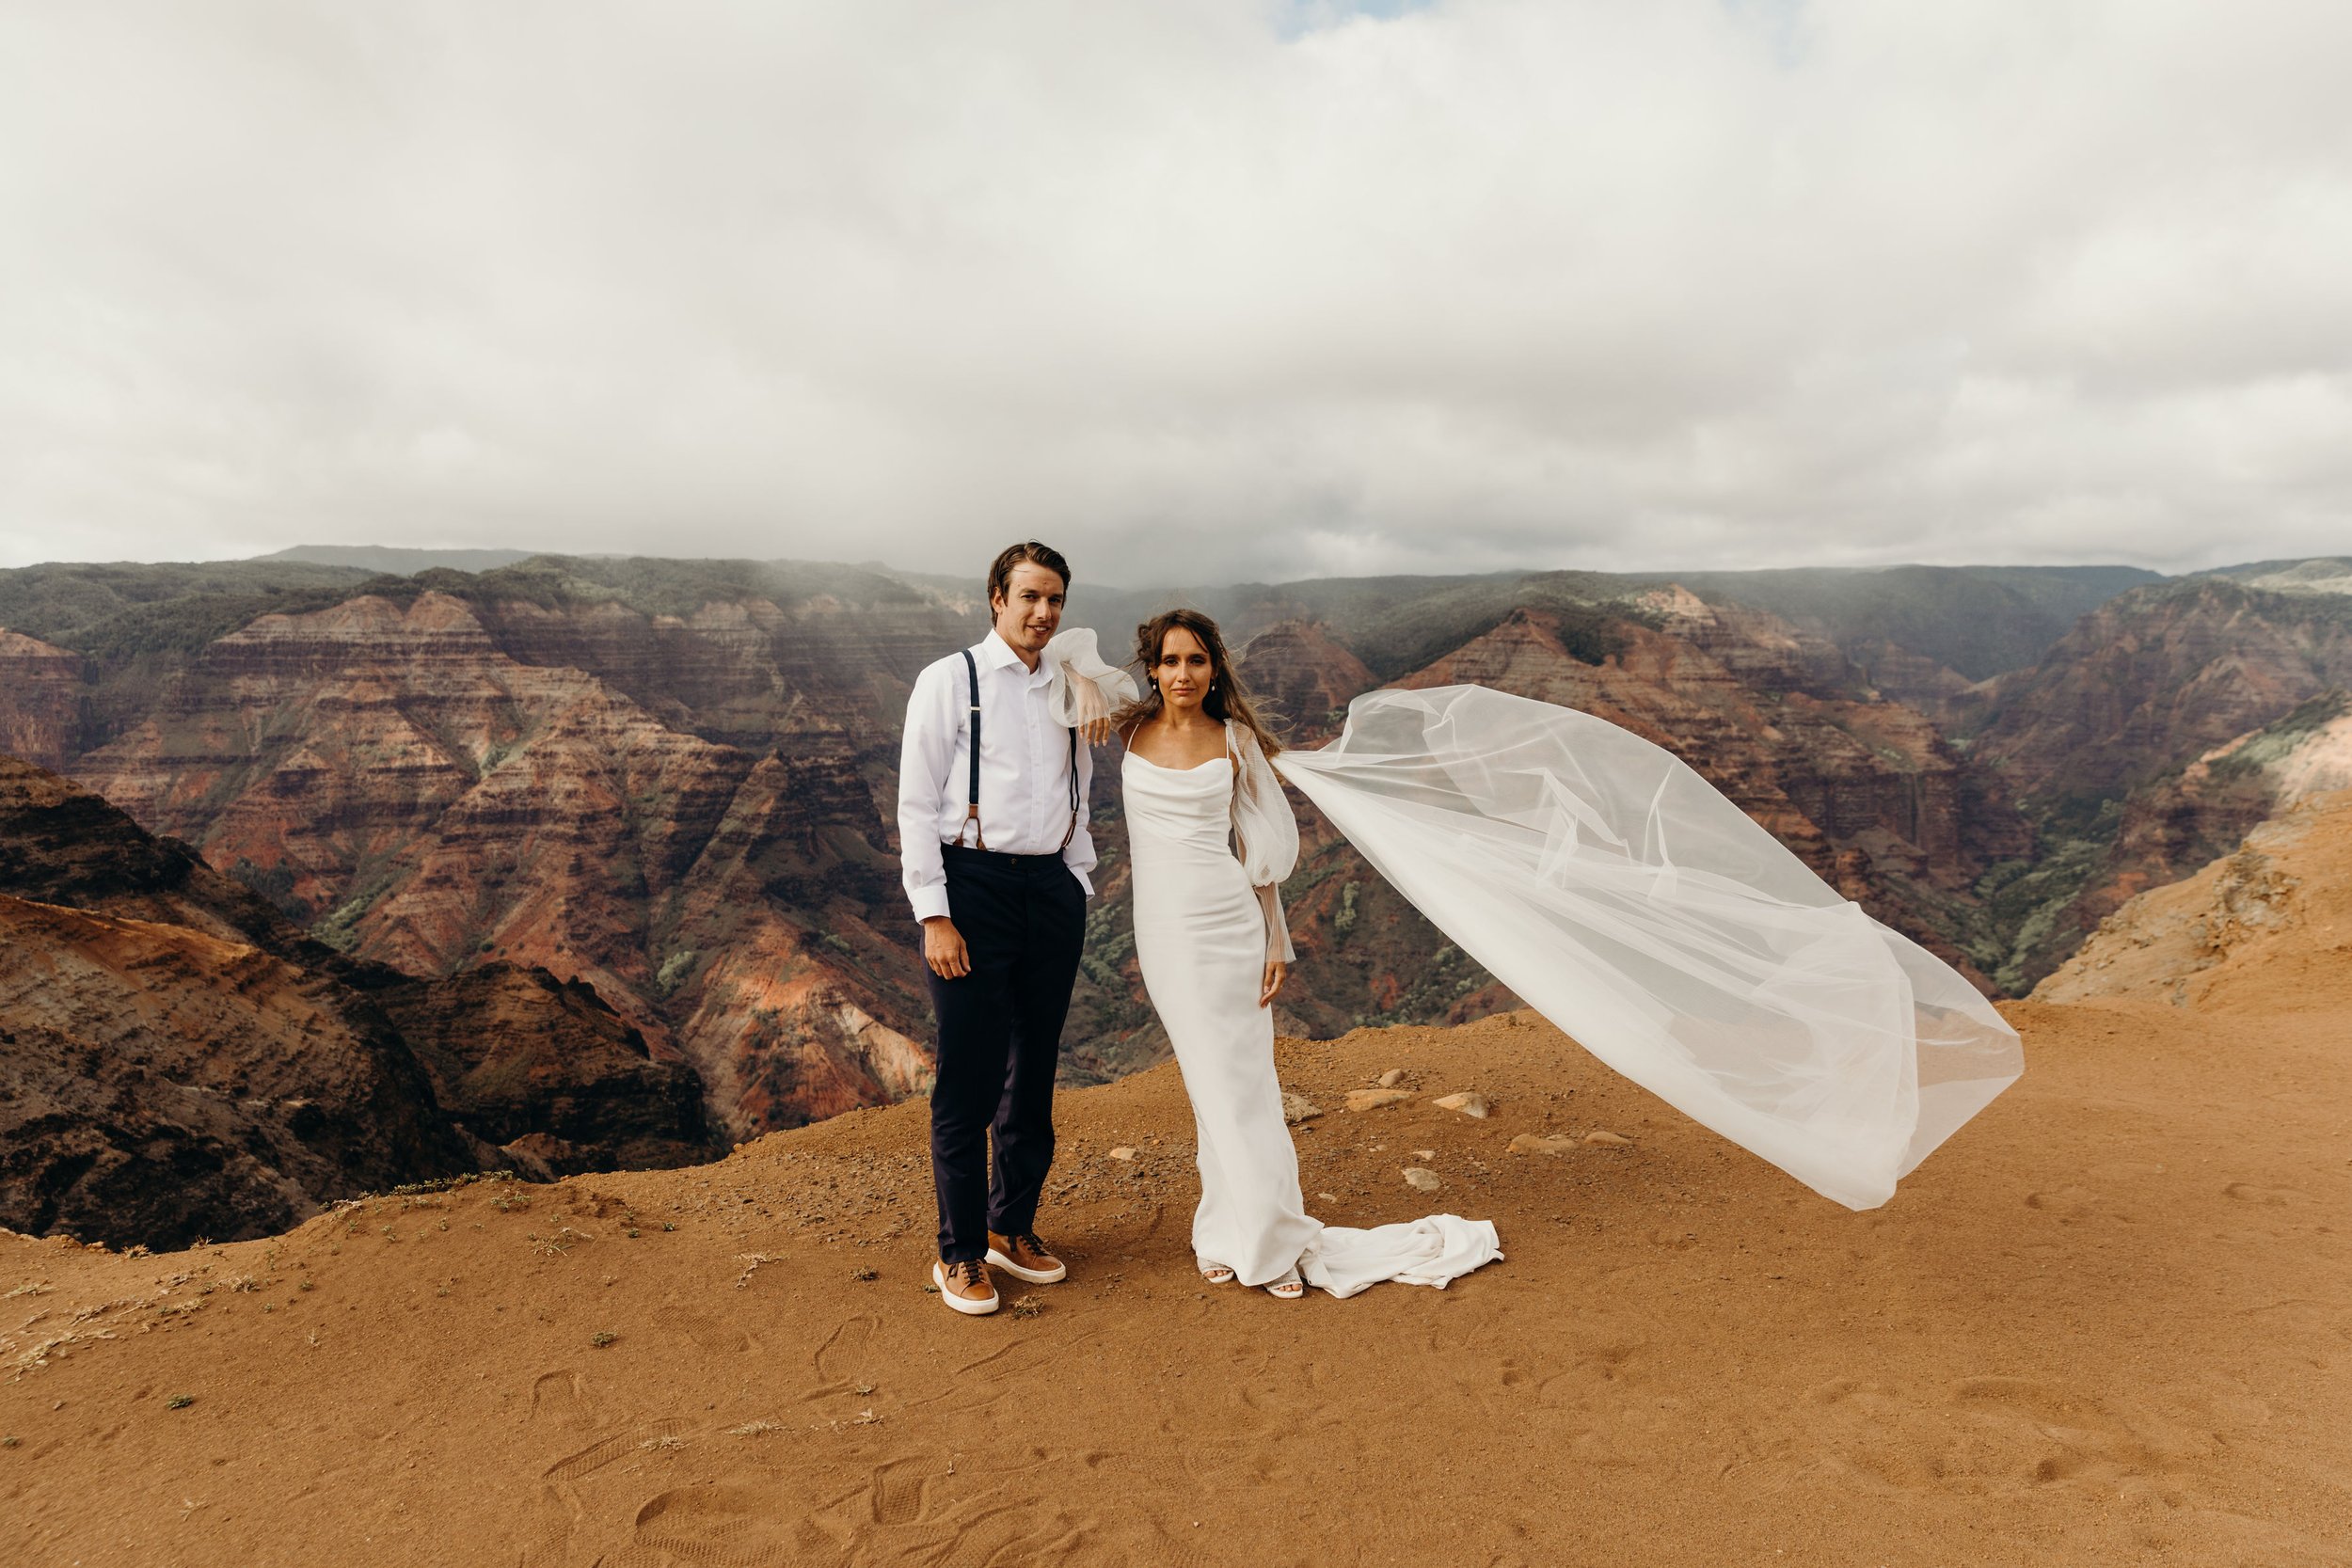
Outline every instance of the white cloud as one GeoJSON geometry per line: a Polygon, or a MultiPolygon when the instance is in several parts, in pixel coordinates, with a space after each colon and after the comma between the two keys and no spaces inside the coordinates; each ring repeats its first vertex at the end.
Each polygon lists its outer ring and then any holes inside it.
{"type": "Polygon", "coordinates": [[[2352,11],[2331,0],[1991,0],[1952,8],[1864,0],[1450,0],[1423,7],[1227,0],[1126,6],[402,4],[85,4],[14,7],[0,29],[0,561],[242,554],[297,542],[473,543],[677,554],[855,556],[966,570],[1012,532],[1042,533],[1100,579],[1277,576],[1320,571],[1931,560],[2133,560],[2166,568],[2352,548],[2352,102],[2339,89],[2352,11]]]}

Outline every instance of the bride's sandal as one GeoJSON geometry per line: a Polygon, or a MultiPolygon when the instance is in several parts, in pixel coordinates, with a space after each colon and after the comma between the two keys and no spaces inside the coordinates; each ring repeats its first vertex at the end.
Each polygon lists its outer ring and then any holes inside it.
{"type": "Polygon", "coordinates": [[[1232,1281],[1236,1276],[1236,1271],[1225,1265],[1210,1263],[1200,1265],[1200,1272],[1205,1282],[1215,1285],[1221,1285],[1232,1281]]]}
{"type": "Polygon", "coordinates": [[[1263,1287],[1267,1293],[1280,1300],[1295,1301],[1302,1298],[1307,1288],[1295,1266],[1285,1276],[1263,1287]]]}

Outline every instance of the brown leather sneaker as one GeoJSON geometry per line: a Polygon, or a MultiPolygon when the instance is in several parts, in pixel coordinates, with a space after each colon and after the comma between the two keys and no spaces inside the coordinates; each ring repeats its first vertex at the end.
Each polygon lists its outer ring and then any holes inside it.
{"type": "Polygon", "coordinates": [[[956,1264],[934,1261],[933,1279],[944,1303],[953,1310],[965,1315],[987,1315],[996,1311],[1000,1304],[998,1295],[984,1265],[977,1259],[956,1264]]]}
{"type": "Polygon", "coordinates": [[[1049,1252],[1034,1232],[1025,1232],[1009,1238],[991,1231],[987,1262],[1031,1285],[1059,1282],[1067,1277],[1067,1267],[1049,1252]]]}

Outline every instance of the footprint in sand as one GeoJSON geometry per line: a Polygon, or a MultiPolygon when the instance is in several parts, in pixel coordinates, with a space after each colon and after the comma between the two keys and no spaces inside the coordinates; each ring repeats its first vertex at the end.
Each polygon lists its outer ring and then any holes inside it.
{"type": "Polygon", "coordinates": [[[2103,1195],[2078,1185],[2070,1185],[2057,1190],[2033,1192],[2025,1200],[2026,1208],[2052,1214],[2061,1225],[2105,1212],[2110,1217],[2118,1217],[2103,1195]]]}
{"type": "Polygon", "coordinates": [[[1135,1523],[1073,1514],[1048,1499],[1069,1459],[1035,1450],[1009,1466],[953,1467],[942,1454],[886,1458],[872,1468],[864,1483],[835,1497],[816,1497],[804,1489],[820,1481],[809,1473],[769,1472],[756,1479],[727,1479],[665,1490],[639,1506],[633,1519],[633,1550],[662,1554],[655,1560],[710,1568],[767,1568],[771,1564],[815,1562],[925,1562],[961,1568],[964,1565],[1093,1561],[1168,1561],[1168,1556],[1140,1556],[1125,1547],[1135,1523]]]}
{"type": "Polygon", "coordinates": [[[910,1524],[921,1520],[927,1513],[926,1494],[935,1468],[929,1461],[910,1458],[887,1462],[873,1472],[870,1495],[873,1522],[885,1526],[910,1524]]]}
{"type": "Polygon", "coordinates": [[[873,1380],[873,1342],[881,1325],[878,1319],[870,1315],[855,1315],[835,1325],[811,1355],[811,1366],[818,1381],[815,1388],[804,1397],[810,1401],[852,1390],[859,1385],[873,1380]]]}
{"type": "Polygon", "coordinates": [[[2297,1189],[2282,1186],[2268,1186],[2241,1181],[2230,1183],[2224,1190],[2225,1196],[2237,1201],[2266,1206],[2284,1206],[2308,1200],[2308,1195],[2297,1189]]]}
{"type": "Polygon", "coordinates": [[[1887,1385],[1841,1378],[1832,1380],[1809,1389],[1804,1397],[1808,1402],[1821,1406],[1844,1409],[1872,1417],[1893,1416],[1908,1407],[1899,1390],[1887,1385]]]}
{"type": "Polygon", "coordinates": [[[945,1402],[954,1409],[972,1414],[981,1412],[1020,1388],[1028,1378],[1057,1376],[1073,1351],[1096,1338],[1100,1331],[1085,1330],[1073,1333],[1057,1325],[1041,1333],[1034,1331],[959,1366],[936,1392],[911,1401],[904,1408],[912,1410],[945,1402]]]}
{"type": "Polygon", "coordinates": [[[547,1481],[560,1486],[574,1483],[591,1474],[661,1439],[683,1436],[688,1424],[679,1418],[663,1418],[629,1428],[557,1460],[543,1472],[547,1481]]]}
{"type": "Polygon", "coordinates": [[[800,1532],[790,1512],[777,1508],[778,1499],[770,1490],[746,1484],[714,1483],[677,1488],[657,1495],[639,1508],[633,1521],[636,1545],[664,1553],[669,1560],[706,1568],[781,1568],[801,1560],[794,1539],[800,1532]]]}
{"type": "Polygon", "coordinates": [[[2080,1398],[2025,1378],[1992,1376],[1965,1379],[1950,1387],[1950,1403],[1976,1421],[1975,1442],[1949,1455],[1944,1472],[1948,1479],[2041,1486],[2078,1481],[2109,1490],[2127,1481],[2167,1479],[2183,1460],[2213,1451],[2215,1437],[2152,1416],[2133,1420],[2096,1400],[2080,1398]]]}
{"type": "Polygon", "coordinates": [[[757,1348],[750,1333],[670,1301],[660,1306],[651,1316],[654,1327],[673,1338],[683,1338],[707,1354],[747,1354],[757,1348]]]}
{"type": "Polygon", "coordinates": [[[563,1369],[542,1373],[533,1383],[528,1422],[534,1427],[592,1429],[595,1423],[584,1379],[577,1370],[563,1369]]]}
{"type": "MultiPolygon", "coordinates": [[[[657,1440],[684,1433],[687,1423],[679,1418],[663,1418],[614,1433],[562,1455],[541,1471],[533,1511],[534,1525],[532,1542],[521,1556],[522,1568],[570,1568],[572,1537],[587,1513],[576,1486],[582,1479],[657,1440]]],[[[596,1418],[585,1379],[575,1370],[560,1369],[541,1374],[533,1383],[529,1420],[532,1430],[576,1442],[596,1430],[596,1418]]]]}

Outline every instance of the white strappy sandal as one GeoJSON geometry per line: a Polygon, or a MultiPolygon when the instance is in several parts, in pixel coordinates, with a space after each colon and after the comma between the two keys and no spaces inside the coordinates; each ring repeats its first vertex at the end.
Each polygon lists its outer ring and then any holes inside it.
{"type": "Polygon", "coordinates": [[[1263,1287],[1267,1293],[1280,1300],[1295,1301],[1303,1298],[1307,1287],[1295,1264],[1284,1276],[1263,1287]]]}

